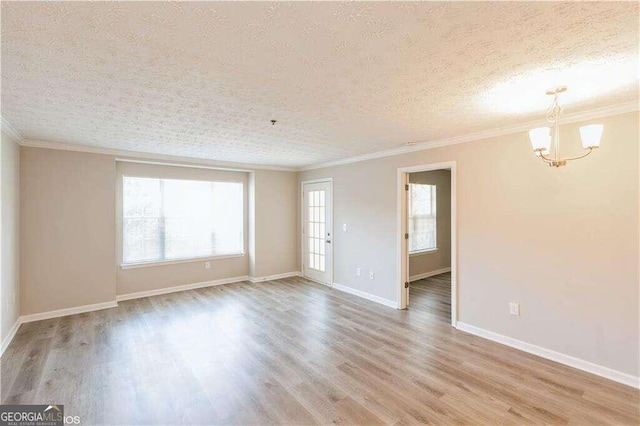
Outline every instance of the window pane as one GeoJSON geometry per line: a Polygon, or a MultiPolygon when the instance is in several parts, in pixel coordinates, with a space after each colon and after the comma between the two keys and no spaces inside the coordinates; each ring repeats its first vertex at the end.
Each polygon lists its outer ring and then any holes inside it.
{"type": "Polygon", "coordinates": [[[161,221],[160,215],[161,209],[161,200],[160,179],[123,177],[123,259],[125,263],[160,260],[162,256],[161,246],[162,242],[160,229],[161,221]]]}
{"type": "Polygon", "coordinates": [[[244,252],[244,246],[243,225],[244,221],[243,200],[243,183],[238,183],[212,182],[213,198],[213,253],[217,255],[230,254],[238,254],[244,252]]]}
{"type": "Polygon", "coordinates": [[[136,178],[124,177],[123,182],[123,263],[179,259],[230,254],[241,254],[244,250],[243,226],[244,228],[243,183],[193,181],[169,179],[136,178]]]}
{"type": "Polygon", "coordinates": [[[409,194],[410,200],[409,223],[409,251],[412,252],[432,249],[437,247],[436,229],[437,222],[436,217],[436,185],[410,184],[410,189],[409,194]]]}
{"type": "Polygon", "coordinates": [[[207,182],[176,180],[164,180],[164,189],[165,245],[165,259],[177,259],[191,257],[201,257],[215,254],[212,250],[213,226],[213,214],[211,190],[211,184],[207,182]]]}
{"type": "Polygon", "coordinates": [[[161,259],[159,231],[159,218],[123,218],[124,235],[123,248],[125,262],[139,262],[152,261],[161,259]]]}

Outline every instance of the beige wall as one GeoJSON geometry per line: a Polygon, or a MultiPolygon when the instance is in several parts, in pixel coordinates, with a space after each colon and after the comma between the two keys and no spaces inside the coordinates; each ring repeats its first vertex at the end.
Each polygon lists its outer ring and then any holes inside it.
{"type": "Polygon", "coordinates": [[[116,246],[117,294],[120,295],[160,289],[175,286],[236,277],[248,276],[247,225],[247,212],[245,208],[245,219],[244,230],[246,255],[242,257],[211,259],[210,269],[206,269],[204,260],[148,266],[131,269],[124,269],[120,267],[122,260],[122,176],[155,177],[211,181],[243,182],[245,192],[245,207],[247,198],[247,177],[249,173],[217,170],[204,168],[178,167],[130,162],[118,161],[116,166],[117,174],[116,215],[116,246]]]}
{"type": "Polygon", "coordinates": [[[252,276],[257,278],[296,271],[297,235],[296,229],[297,199],[295,172],[257,170],[249,172],[239,172],[116,161],[115,156],[23,147],[21,161],[21,226],[22,314],[31,314],[116,300],[116,296],[183,285],[250,275],[249,260],[253,265],[252,276]],[[247,256],[211,260],[211,268],[207,270],[202,261],[158,265],[129,269],[121,269],[121,178],[123,174],[141,176],[159,176],[189,179],[242,181],[247,189],[245,218],[250,217],[249,189],[253,190],[255,224],[251,227],[245,224],[246,235],[245,248],[247,256]],[[255,232],[252,252],[249,232],[255,232]]]}
{"type": "Polygon", "coordinates": [[[254,199],[252,204],[255,218],[255,239],[253,243],[255,248],[255,263],[252,267],[251,276],[258,278],[297,271],[298,236],[297,231],[298,198],[296,173],[279,171],[255,170],[253,177],[254,199]]]}
{"type": "Polygon", "coordinates": [[[19,260],[19,208],[20,196],[19,187],[20,147],[2,132],[0,150],[0,221],[1,225],[0,234],[0,278],[1,282],[0,295],[0,342],[4,342],[10,331],[20,316],[19,260]]]}
{"type": "Polygon", "coordinates": [[[116,292],[115,257],[115,162],[111,156],[22,147],[20,168],[21,208],[21,309],[23,315],[31,314],[91,304],[114,301],[116,292]]]}
{"type": "Polygon", "coordinates": [[[437,251],[420,254],[416,254],[410,255],[409,264],[409,276],[413,277],[451,267],[451,172],[448,170],[437,170],[433,171],[419,172],[409,174],[409,182],[414,183],[436,185],[436,239],[437,251]]]}
{"type": "MultiPolygon", "coordinates": [[[[397,291],[397,245],[396,210],[397,168],[446,161],[457,161],[457,184],[459,321],[497,333],[573,356],[635,376],[639,376],[639,233],[638,116],[636,112],[591,121],[605,123],[601,147],[591,156],[559,169],[549,168],[532,154],[526,132],[522,133],[300,173],[299,180],[330,177],[334,179],[334,223],[350,223],[349,233],[336,232],[334,273],[336,282],[395,302],[397,291]],[[354,276],[356,266],[376,271],[375,281],[354,276]],[[521,316],[509,316],[508,305],[511,300],[521,303],[521,316]]],[[[586,123],[562,125],[564,156],[581,152],[578,127],[586,123]]]]}

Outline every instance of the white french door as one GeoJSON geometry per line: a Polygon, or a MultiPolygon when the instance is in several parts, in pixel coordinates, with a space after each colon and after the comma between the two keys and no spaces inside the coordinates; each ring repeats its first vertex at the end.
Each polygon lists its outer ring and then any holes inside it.
{"type": "Polygon", "coordinates": [[[327,285],[332,285],[332,249],[333,245],[332,224],[332,184],[329,180],[320,182],[303,183],[303,272],[304,276],[311,279],[327,285]]]}

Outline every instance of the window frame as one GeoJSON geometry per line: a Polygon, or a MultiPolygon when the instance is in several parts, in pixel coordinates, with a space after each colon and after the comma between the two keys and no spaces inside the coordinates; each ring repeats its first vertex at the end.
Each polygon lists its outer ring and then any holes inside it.
{"type": "Polygon", "coordinates": [[[435,245],[433,247],[412,251],[410,241],[408,242],[407,249],[409,257],[412,257],[436,252],[439,250],[438,243],[438,235],[437,228],[438,222],[437,205],[438,207],[437,198],[437,184],[410,182],[409,184],[408,199],[410,204],[411,196],[411,185],[419,185],[431,187],[430,194],[431,197],[435,198],[435,209],[432,209],[432,214],[426,215],[421,215],[411,216],[411,208],[408,209],[407,231],[410,237],[413,233],[411,228],[412,218],[417,216],[422,217],[434,217],[434,239],[435,245]]]}
{"type": "MultiPolygon", "coordinates": [[[[120,266],[122,270],[139,268],[151,266],[187,263],[212,260],[217,260],[246,257],[246,230],[247,208],[246,183],[240,180],[217,180],[197,179],[151,176],[142,176],[121,174],[120,187],[120,232],[121,236],[120,247],[121,253],[120,266]],[[195,182],[220,183],[231,183],[240,184],[242,188],[242,251],[239,253],[233,253],[216,255],[196,256],[173,259],[160,259],[130,262],[125,262],[125,220],[124,211],[125,207],[124,200],[124,182],[126,178],[158,179],[162,188],[165,180],[177,180],[195,182]]],[[[165,246],[164,224],[165,220],[164,213],[164,203],[161,201],[161,208],[160,224],[157,231],[161,233],[160,238],[161,244],[165,246]]],[[[161,251],[165,253],[164,246],[161,251]]]]}

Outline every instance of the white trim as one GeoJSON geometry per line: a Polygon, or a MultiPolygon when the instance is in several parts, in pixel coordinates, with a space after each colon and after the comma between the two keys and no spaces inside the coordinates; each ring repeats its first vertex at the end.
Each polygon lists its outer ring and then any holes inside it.
{"type": "Polygon", "coordinates": [[[249,173],[253,170],[249,169],[231,168],[215,166],[200,165],[196,164],[184,163],[174,163],[162,161],[155,161],[145,160],[130,158],[124,158],[119,157],[115,158],[116,163],[117,162],[151,165],[188,168],[223,171],[234,172],[249,173]]]}
{"type": "Polygon", "coordinates": [[[331,286],[334,278],[335,243],[335,235],[334,212],[334,192],[333,177],[327,177],[323,178],[313,179],[300,181],[300,264],[300,276],[313,281],[324,285],[331,286]],[[329,280],[327,283],[323,283],[311,278],[305,276],[304,273],[305,269],[304,264],[306,256],[304,252],[305,243],[304,238],[304,215],[305,211],[304,198],[304,184],[326,183],[325,182],[329,183],[331,188],[331,234],[332,238],[331,257],[331,267],[329,280]]]}
{"type": "Polygon", "coordinates": [[[100,310],[117,307],[117,302],[115,301],[106,302],[93,304],[56,310],[21,316],[20,319],[22,323],[26,323],[31,322],[77,314],[100,310]]]}
{"type": "Polygon", "coordinates": [[[19,318],[17,318],[14,324],[10,330],[8,334],[2,342],[1,346],[0,347],[0,357],[4,353],[7,348],[12,341],[20,327],[23,322],[22,321],[20,316],[19,318]]]}
{"type": "Polygon", "coordinates": [[[292,271],[294,272],[290,272],[279,274],[274,275],[259,277],[249,277],[248,280],[253,283],[256,283],[280,279],[292,277],[298,277],[302,274],[298,271],[292,271]]]}
{"type": "Polygon", "coordinates": [[[346,286],[334,282],[332,287],[343,292],[351,294],[365,299],[370,301],[375,302],[394,309],[397,309],[398,306],[397,302],[377,296],[346,286]]]}
{"type": "Polygon", "coordinates": [[[215,256],[209,256],[192,258],[171,260],[156,261],[144,262],[121,264],[120,266],[123,270],[140,268],[144,267],[159,266],[195,262],[202,262],[219,260],[243,257],[247,254],[241,253],[243,254],[235,254],[215,256]]]}
{"type": "MultiPolygon", "coordinates": [[[[424,150],[522,132],[546,123],[544,119],[536,120],[510,126],[506,126],[480,132],[429,141],[423,141],[411,146],[405,146],[382,151],[299,167],[287,167],[242,163],[227,162],[201,158],[177,156],[125,150],[87,145],[83,145],[32,140],[26,140],[2,117],[2,127],[9,136],[13,136],[21,146],[120,156],[174,162],[182,161],[224,169],[243,171],[247,169],[256,170],[270,170],[296,172],[312,170],[364,161],[424,150]]],[[[640,104],[634,100],[629,102],[564,115],[561,124],[565,124],[632,112],[640,110],[640,104]]],[[[122,157],[118,161],[125,161],[122,157]]]]}
{"type": "Polygon", "coordinates": [[[409,256],[412,257],[424,255],[434,253],[439,251],[439,249],[438,247],[434,247],[436,248],[432,248],[418,251],[413,252],[409,252],[409,256]]]}
{"type": "MultiPolygon", "coordinates": [[[[414,145],[401,147],[357,156],[300,167],[298,171],[305,171],[330,167],[354,163],[374,159],[392,156],[451,145],[464,143],[527,131],[533,128],[543,125],[547,125],[545,119],[541,119],[510,126],[506,126],[485,131],[469,134],[445,138],[437,140],[420,142],[414,145]]],[[[565,115],[560,124],[566,124],[632,112],[640,110],[640,104],[634,101],[565,115]]]]}
{"type": "Polygon", "coordinates": [[[249,276],[239,276],[235,277],[215,280],[176,286],[133,293],[123,294],[115,296],[117,301],[122,301],[147,297],[178,292],[189,290],[221,285],[235,283],[245,281],[249,281],[249,276]]]}
{"type": "Polygon", "coordinates": [[[640,389],[640,377],[636,377],[613,369],[589,362],[582,359],[551,350],[546,348],[522,341],[477,327],[462,322],[458,322],[457,329],[519,350],[539,356],[543,358],[587,372],[620,383],[640,389]]]}
{"type": "Polygon", "coordinates": [[[333,183],[333,177],[325,177],[327,178],[322,178],[306,180],[299,182],[302,184],[311,184],[318,183],[329,182],[333,183]]]}
{"type": "Polygon", "coordinates": [[[0,124],[1,130],[18,144],[23,144],[24,140],[20,133],[7,121],[4,117],[0,116],[0,124]]]}
{"type": "Polygon", "coordinates": [[[410,281],[407,261],[409,257],[404,236],[406,232],[407,198],[405,187],[409,173],[447,169],[451,170],[451,295],[451,323],[454,328],[457,322],[458,314],[457,254],[457,163],[452,161],[397,168],[397,287],[398,309],[405,309],[407,305],[407,292],[404,285],[404,281],[410,281]]]}
{"type": "Polygon", "coordinates": [[[415,275],[409,277],[409,282],[411,282],[426,278],[444,273],[449,272],[451,271],[451,267],[446,267],[448,268],[443,268],[432,271],[427,272],[415,275]]]}
{"type": "Polygon", "coordinates": [[[21,140],[20,145],[27,147],[61,150],[117,156],[119,161],[124,161],[126,156],[132,159],[144,159],[159,160],[165,162],[187,162],[196,165],[212,166],[222,170],[227,169],[232,171],[245,170],[249,169],[254,170],[269,170],[294,172],[298,170],[297,168],[262,165],[246,163],[227,162],[201,158],[160,154],[145,152],[131,151],[88,145],[69,144],[65,143],[50,142],[35,140],[21,140]]]}

